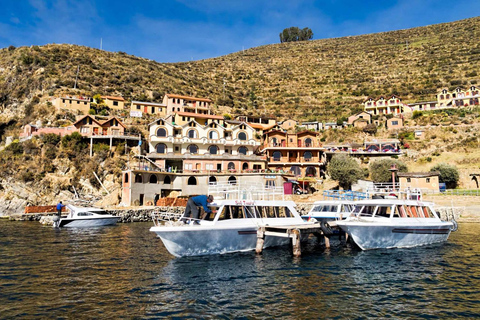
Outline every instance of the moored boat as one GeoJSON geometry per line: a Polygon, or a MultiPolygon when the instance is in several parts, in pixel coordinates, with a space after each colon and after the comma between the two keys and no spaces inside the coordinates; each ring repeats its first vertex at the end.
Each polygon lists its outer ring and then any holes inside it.
{"type": "MultiPolygon", "coordinates": [[[[219,200],[209,205],[216,208],[218,212],[208,214],[202,218],[187,224],[181,220],[171,221],[162,221],[154,219],[155,224],[150,230],[160,238],[169,252],[176,257],[218,254],[234,252],[255,250],[257,242],[257,230],[264,226],[287,226],[313,224],[303,220],[296,210],[294,201],[274,200],[219,200]]],[[[290,243],[290,239],[285,237],[265,236],[263,248],[284,245],[290,243]]]]}
{"type": "Polygon", "coordinates": [[[345,200],[323,200],[314,202],[310,211],[305,215],[301,217],[307,220],[312,218],[320,222],[325,222],[346,219],[344,218],[348,217],[354,208],[355,201],[345,200]]]}
{"type": "Polygon", "coordinates": [[[385,248],[399,248],[412,247],[442,242],[447,240],[452,230],[456,229],[456,221],[442,221],[435,210],[433,203],[414,200],[384,199],[373,199],[357,201],[354,210],[350,216],[344,220],[337,222],[337,226],[344,230],[362,250],[385,248]]]}
{"type": "Polygon", "coordinates": [[[67,205],[69,212],[66,218],[60,218],[59,221],[55,222],[54,226],[59,227],[96,227],[101,226],[112,225],[116,224],[120,217],[107,214],[103,209],[96,208],[92,207],[79,207],[71,205],[67,205]]]}

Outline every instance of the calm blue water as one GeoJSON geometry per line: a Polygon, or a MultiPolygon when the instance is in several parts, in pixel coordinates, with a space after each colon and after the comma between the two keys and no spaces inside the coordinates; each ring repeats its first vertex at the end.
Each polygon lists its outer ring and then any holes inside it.
{"type": "Polygon", "coordinates": [[[150,223],[121,224],[116,226],[91,229],[57,229],[42,226],[35,222],[20,222],[0,221],[0,318],[73,318],[78,319],[101,318],[217,318],[269,319],[281,317],[287,319],[338,318],[363,319],[372,317],[391,318],[480,318],[480,224],[460,224],[459,231],[451,235],[448,243],[420,248],[383,250],[363,252],[349,247],[339,246],[326,250],[309,245],[301,258],[293,258],[289,249],[268,249],[259,257],[254,252],[190,258],[175,258],[170,256],[159,239],[149,232],[150,223]]]}

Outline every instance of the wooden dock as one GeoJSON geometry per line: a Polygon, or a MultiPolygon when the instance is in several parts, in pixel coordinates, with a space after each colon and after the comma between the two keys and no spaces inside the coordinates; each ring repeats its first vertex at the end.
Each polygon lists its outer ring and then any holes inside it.
{"type": "MultiPolygon", "coordinates": [[[[265,237],[268,236],[290,238],[292,239],[293,255],[296,256],[301,256],[301,240],[302,234],[313,234],[319,238],[323,236],[325,243],[325,247],[330,248],[330,236],[333,235],[324,228],[320,223],[315,223],[308,226],[304,224],[300,225],[278,226],[266,226],[260,227],[257,231],[257,236],[256,253],[262,253],[265,237]]],[[[331,221],[327,224],[332,228],[337,228],[335,221],[331,221]]]]}

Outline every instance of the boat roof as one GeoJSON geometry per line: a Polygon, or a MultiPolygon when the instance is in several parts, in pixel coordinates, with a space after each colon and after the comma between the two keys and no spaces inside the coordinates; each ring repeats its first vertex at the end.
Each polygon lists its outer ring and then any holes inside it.
{"type": "Polygon", "coordinates": [[[68,204],[69,205],[66,205],[67,208],[76,213],[81,212],[97,212],[104,211],[104,209],[93,207],[81,207],[68,204]]]}
{"type": "Polygon", "coordinates": [[[395,199],[367,199],[365,200],[361,200],[355,201],[356,206],[357,205],[363,205],[367,204],[374,205],[421,205],[425,206],[429,205],[433,205],[433,202],[423,201],[417,200],[395,199]]]}
{"type": "Polygon", "coordinates": [[[258,200],[244,199],[246,200],[238,199],[229,199],[225,200],[216,200],[210,204],[210,206],[231,205],[240,205],[253,206],[251,205],[258,206],[296,206],[295,202],[290,200],[258,200]]]}
{"type": "Polygon", "coordinates": [[[334,205],[342,204],[354,204],[358,202],[359,201],[347,200],[319,200],[321,201],[316,201],[312,204],[315,205],[336,204],[334,205]]]}

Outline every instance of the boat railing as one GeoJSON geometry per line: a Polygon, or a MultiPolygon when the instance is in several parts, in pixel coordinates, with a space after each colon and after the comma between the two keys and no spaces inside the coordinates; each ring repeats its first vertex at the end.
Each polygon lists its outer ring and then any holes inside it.
{"type": "Polygon", "coordinates": [[[163,225],[167,222],[169,222],[173,223],[179,221],[179,219],[183,216],[183,212],[165,211],[157,211],[151,213],[152,218],[152,222],[153,220],[155,226],[158,226],[163,225]]]}
{"type": "Polygon", "coordinates": [[[238,183],[234,184],[230,183],[221,184],[213,183],[209,185],[208,194],[214,196],[215,200],[284,200],[284,191],[283,187],[265,186],[258,183],[238,183]]]}

